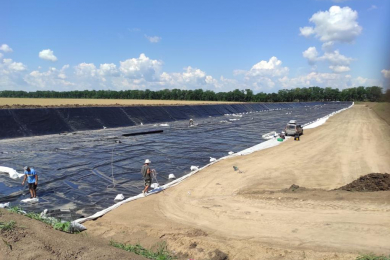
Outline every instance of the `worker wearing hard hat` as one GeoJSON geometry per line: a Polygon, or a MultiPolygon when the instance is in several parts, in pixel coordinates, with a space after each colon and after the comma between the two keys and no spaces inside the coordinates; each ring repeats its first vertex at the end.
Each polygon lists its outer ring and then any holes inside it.
{"type": "Polygon", "coordinates": [[[151,179],[152,181],[151,174],[151,170],[149,166],[149,164],[152,162],[148,159],[146,159],[144,164],[141,169],[141,173],[144,179],[144,183],[145,187],[143,191],[142,192],[144,196],[145,196],[148,191],[148,190],[151,185],[151,179]]]}

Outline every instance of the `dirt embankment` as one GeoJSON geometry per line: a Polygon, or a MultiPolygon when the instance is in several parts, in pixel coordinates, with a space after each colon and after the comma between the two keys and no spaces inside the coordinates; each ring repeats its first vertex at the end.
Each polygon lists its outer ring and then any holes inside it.
{"type": "Polygon", "coordinates": [[[289,140],[279,146],[249,155],[223,160],[189,178],[181,184],[158,194],[123,205],[99,219],[85,223],[91,235],[108,239],[113,239],[125,243],[140,243],[147,247],[161,241],[166,241],[171,249],[196,259],[211,259],[216,248],[232,259],[354,259],[358,254],[372,252],[379,254],[390,254],[390,206],[388,202],[390,198],[390,191],[366,192],[351,192],[340,190],[329,192],[354,181],[361,176],[375,172],[384,173],[390,171],[390,129],[388,124],[379,118],[374,112],[363,105],[357,105],[352,108],[330,118],[325,125],[312,129],[307,129],[299,141],[289,140]],[[289,188],[293,183],[307,188],[290,193],[282,190],[289,188]],[[243,173],[233,171],[233,166],[238,167],[243,173]]]}
{"type": "Polygon", "coordinates": [[[51,227],[38,221],[13,213],[11,213],[4,209],[0,209],[0,222],[16,221],[16,225],[14,229],[6,231],[0,231],[0,260],[21,259],[113,259],[126,259],[143,260],[146,258],[110,246],[106,240],[102,240],[89,235],[87,231],[80,234],[69,234],[55,230],[51,227]]]}

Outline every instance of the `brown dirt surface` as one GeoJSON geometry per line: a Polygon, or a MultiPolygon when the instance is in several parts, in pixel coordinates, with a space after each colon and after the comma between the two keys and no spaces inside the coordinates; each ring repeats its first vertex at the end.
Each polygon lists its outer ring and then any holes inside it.
{"type": "Polygon", "coordinates": [[[230,102],[208,101],[192,101],[170,100],[145,100],[123,99],[75,99],[33,98],[0,98],[0,109],[15,109],[38,108],[53,108],[64,107],[68,108],[81,107],[110,107],[143,106],[155,106],[188,105],[197,105],[220,104],[234,104],[240,102],[230,102]]]}
{"type": "Polygon", "coordinates": [[[12,220],[16,222],[16,229],[5,231],[0,231],[0,260],[21,259],[100,259],[127,259],[142,260],[146,258],[110,246],[107,241],[91,236],[87,232],[78,234],[69,234],[55,230],[51,227],[43,223],[15,213],[11,213],[1,208],[0,213],[0,222],[7,222],[12,220]]]}
{"type": "Polygon", "coordinates": [[[390,254],[390,191],[366,192],[350,192],[342,190],[331,191],[352,182],[360,176],[375,172],[390,172],[390,126],[365,105],[355,105],[354,107],[332,117],[323,126],[306,130],[300,141],[288,140],[276,147],[264,150],[245,156],[239,156],[220,161],[190,177],[180,184],[157,194],[125,204],[96,220],[85,223],[89,234],[107,240],[113,239],[123,243],[140,243],[146,247],[161,241],[166,241],[170,249],[188,258],[201,259],[211,259],[215,256],[220,259],[310,259],[354,259],[361,253],[390,254]],[[287,191],[294,184],[301,187],[289,191],[287,191]],[[243,173],[233,171],[233,166],[238,167],[243,173]]]}
{"type": "Polygon", "coordinates": [[[385,174],[377,173],[372,173],[361,177],[353,182],[339,188],[341,190],[352,191],[365,192],[382,191],[386,191],[390,190],[390,174],[384,173],[385,174]]]}

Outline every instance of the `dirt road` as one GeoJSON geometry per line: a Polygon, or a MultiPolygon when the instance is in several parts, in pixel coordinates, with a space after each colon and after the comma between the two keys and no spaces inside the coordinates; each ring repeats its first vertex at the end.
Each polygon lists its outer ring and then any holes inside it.
{"type": "Polygon", "coordinates": [[[156,195],[151,196],[126,204],[97,220],[85,223],[89,234],[128,243],[135,243],[139,242],[145,246],[150,246],[162,240],[166,241],[171,249],[181,253],[182,258],[209,259],[237,259],[354,259],[358,253],[374,252],[380,254],[390,254],[390,191],[370,193],[353,193],[345,191],[329,191],[351,182],[362,175],[375,172],[390,173],[390,127],[369,108],[357,105],[352,108],[330,118],[324,125],[314,129],[306,130],[300,141],[289,140],[279,146],[248,155],[221,161],[191,177],[179,185],[156,195]],[[310,190],[300,189],[295,192],[282,190],[289,188],[293,183],[310,190]],[[233,170],[233,166],[237,166],[243,173],[239,173],[233,170]]]}

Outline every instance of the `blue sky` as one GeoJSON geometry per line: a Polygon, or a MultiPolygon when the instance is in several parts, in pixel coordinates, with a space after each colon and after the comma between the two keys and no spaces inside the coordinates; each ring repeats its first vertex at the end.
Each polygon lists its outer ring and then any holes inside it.
{"type": "Polygon", "coordinates": [[[345,88],[359,86],[379,85],[385,88],[389,86],[390,72],[390,0],[368,0],[242,1],[35,1],[9,1],[5,0],[0,11],[0,90],[57,90],[110,89],[114,90],[179,88],[186,89],[200,88],[221,91],[250,88],[257,92],[275,92],[280,89],[312,86],[345,88]]]}

